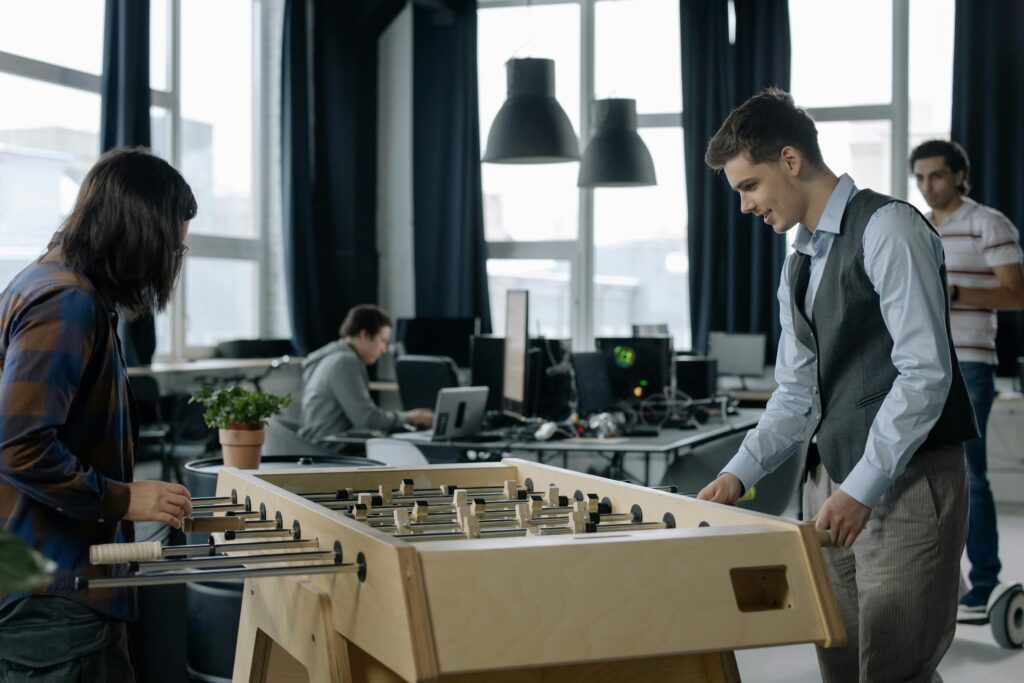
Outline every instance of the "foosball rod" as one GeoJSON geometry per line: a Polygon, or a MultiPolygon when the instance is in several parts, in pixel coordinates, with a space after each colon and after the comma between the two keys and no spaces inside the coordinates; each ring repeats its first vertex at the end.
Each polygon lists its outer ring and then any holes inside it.
{"type": "MultiPolygon", "coordinates": [[[[435,505],[442,505],[453,499],[454,495],[447,495],[396,497],[386,500],[378,494],[362,493],[356,499],[314,501],[323,507],[334,510],[343,510],[352,508],[354,505],[362,503],[377,507],[407,507],[417,502],[425,502],[435,505]]],[[[473,494],[472,499],[481,499],[494,504],[515,504],[525,502],[527,497],[508,499],[505,494],[499,491],[492,494],[473,494]]]]}
{"type": "MultiPolygon", "coordinates": [[[[531,493],[529,489],[520,486],[516,480],[507,480],[502,484],[474,486],[468,487],[448,484],[422,489],[415,489],[412,479],[404,479],[399,488],[390,490],[393,497],[440,496],[449,496],[456,490],[465,490],[473,494],[490,492],[501,493],[509,489],[510,485],[514,486],[513,490],[521,490],[531,493]]],[[[332,491],[299,493],[303,497],[311,501],[332,500],[344,500],[353,499],[362,493],[376,494],[381,494],[380,487],[376,490],[357,490],[350,488],[343,488],[332,491]]],[[[215,502],[231,502],[230,497],[215,502]]]]}
{"type": "MultiPolygon", "coordinates": [[[[503,501],[493,502],[484,500],[488,511],[503,512],[509,512],[514,513],[518,507],[529,505],[531,501],[503,501]]],[[[366,508],[367,517],[389,517],[397,510],[415,510],[417,505],[390,506],[374,506],[366,508]]],[[[453,503],[443,503],[428,506],[429,514],[435,514],[439,515],[452,514],[461,506],[453,503]]],[[[569,504],[558,506],[546,506],[541,508],[542,513],[557,514],[571,508],[569,504]]]]}
{"type": "Polygon", "coordinates": [[[313,550],[284,553],[270,553],[208,556],[193,556],[166,558],[160,560],[130,563],[135,572],[148,573],[185,568],[229,567],[244,564],[262,564],[333,559],[335,555],[334,551],[326,550],[313,550]]]}
{"type": "Polygon", "coordinates": [[[246,579],[279,576],[323,574],[359,573],[364,570],[360,564],[329,564],[297,565],[286,567],[247,569],[223,569],[200,572],[171,572],[146,574],[124,577],[95,579],[83,577],[76,577],[75,582],[76,589],[132,587],[186,583],[194,581],[208,581],[224,579],[246,579]]]}
{"type": "Polygon", "coordinates": [[[319,546],[317,539],[308,539],[225,543],[216,543],[212,540],[207,543],[164,547],[157,541],[147,542],[93,545],[90,549],[90,563],[96,565],[154,561],[164,558],[200,555],[214,555],[220,552],[230,552],[246,550],[274,550],[315,548],[319,546]]]}

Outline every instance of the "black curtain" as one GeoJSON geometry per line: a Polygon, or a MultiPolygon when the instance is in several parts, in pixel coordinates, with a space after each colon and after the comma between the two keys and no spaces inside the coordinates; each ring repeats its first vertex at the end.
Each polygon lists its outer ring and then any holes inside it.
{"type": "Polygon", "coordinates": [[[286,273],[294,344],[303,355],[336,338],[341,320],[351,306],[377,301],[378,277],[378,255],[376,249],[376,172],[377,36],[390,19],[391,3],[337,2],[330,0],[289,0],[286,5],[283,41],[281,138],[282,150],[284,243],[286,273]],[[390,16],[382,18],[380,7],[388,4],[390,16]]]}
{"type": "MultiPolygon", "coordinates": [[[[1000,210],[1020,229],[1024,229],[1024,194],[1021,190],[1021,179],[1024,175],[1024,128],[1021,123],[1024,107],[1024,43],[1019,35],[1024,22],[1024,4],[1016,0],[993,0],[984,3],[956,0],[953,76],[952,138],[964,146],[971,160],[972,197],[981,203],[1000,210]]],[[[997,342],[1000,375],[1016,374],[1016,358],[1024,354],[1024,315],[1020,312],[1000,312],[997,342]]]]}
{"type": "Polygon", "coordinates": [[[469,0],[454,0],[445,8],[414,6],[413,106],[413,170],[416,316],[439,317],[480,317],[483,332],[491,331],[481,186],[477,69],[477,27],[476,2],[469,0]]]}
{"type": "MultiPolygon", "coordinates": [[[[149,0],[106,0],[103,69],[101,80],[101,151],[124,146],[150,146],[149,28],[150,6],[149,0]]],[[[131,365],[149,365],[156,346],[155,326],[152,316],[145,316],[133,322],[120,320],[118,330],[127,363],[131,365]]]]}
{"type": "Polygon", "coordinates": [[[764,332],[769,338],[765,357],[772,361],[780,334],[776,293],[785,256],[785,240],[752,216],[741,215],[737,200],[724,178],[719,178],[703,163],[707,143],[733,108],[768,86],[790,89],[790,38],[787,0],[735,0],[735,45],[729,42],[728,0],[680,0],[683,89],[683,111],[687,192],[691,327],[694,348],[705,349],[709,331],[764,332]]]}

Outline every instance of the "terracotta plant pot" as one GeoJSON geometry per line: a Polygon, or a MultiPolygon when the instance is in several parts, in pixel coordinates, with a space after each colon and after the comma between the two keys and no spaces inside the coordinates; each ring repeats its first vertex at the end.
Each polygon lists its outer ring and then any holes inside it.
{"type": "Polygon", "coordinates": [[[254,469],[259,468],[262,445],[264,441],[265,431],[263,425],[244,425],[238,424],[226,429],[219,429],[219,440],[222,447],[224,465],[244,469],[254,469]]]}

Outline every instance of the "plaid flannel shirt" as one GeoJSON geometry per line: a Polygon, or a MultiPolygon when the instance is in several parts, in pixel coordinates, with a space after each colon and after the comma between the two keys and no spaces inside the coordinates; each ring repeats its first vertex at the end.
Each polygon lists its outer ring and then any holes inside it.
{"type": "MultiPolygon", "coordinates": [[[[87,551],[92,544],[132,541],[132,524],[122,519],[127,512],[138,428],[126,370],[116,333],[117,316],[85,277],[69,268],[55,248],[17,275],[0,296],[0,525],[58,564],[56,580],[35,593],[57,595],[82,603],[98,612],[120,620],[136,618],[135,593],[129,589],[74,590],[74,576],[101,577],[123,574],[119,569],[91,566],[87,551]]],[[[0,609],[28,594],[0,594],[0,609]]]]}

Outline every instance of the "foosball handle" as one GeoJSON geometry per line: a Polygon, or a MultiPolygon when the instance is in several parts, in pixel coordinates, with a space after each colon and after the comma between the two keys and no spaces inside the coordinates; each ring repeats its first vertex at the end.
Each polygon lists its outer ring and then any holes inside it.
{"type": "Polygon", "coordinates": [[[245,528],[244,521],[241,517],[233,516],[225,516],[221,517],[190,517],[184,519],[184,533],[202,533],[221,532],[229,530],[241,530],[245,528]]]}
{"type": "Polygon", "coordinates": [[[104,544],[92,545],[89,550],[90,562],[94,565],[103,565],[133,562],[155,561],[161,559],[163,555],[162,544],[157,541],[147,542],[104,544]]]}
{"type": "Polygon", "coordinates": [[[830,530],[823,530],[815,529],[815,532],[819,540],[821,547],[836,547],[834,532],[830,530]]]}

